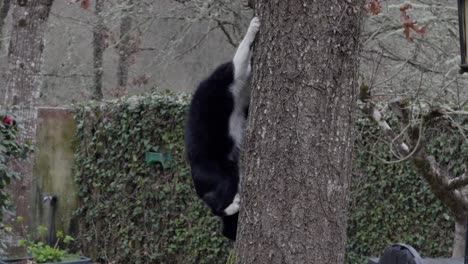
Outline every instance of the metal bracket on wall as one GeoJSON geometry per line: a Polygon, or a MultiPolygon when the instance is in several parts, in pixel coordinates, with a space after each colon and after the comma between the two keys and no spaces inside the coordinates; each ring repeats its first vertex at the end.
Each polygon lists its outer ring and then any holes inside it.
{"type": "Polygon", "coordinates": [[[149,165],[156,164],[160,164],[163,169],[166,170],[171,168],[173,163],[172,157],[170,153],[162,154],[164,153],[152,152],[146,152],[145,157],[146,163],[149,165]]]}

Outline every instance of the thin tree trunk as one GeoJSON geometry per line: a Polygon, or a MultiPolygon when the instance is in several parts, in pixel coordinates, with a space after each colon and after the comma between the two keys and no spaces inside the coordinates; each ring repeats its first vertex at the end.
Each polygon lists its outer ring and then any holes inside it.
{"type": "Polygon", "coordinates": [[[455,223],[454,240],[453,244],[452,257],[455,258],[460,258],[464,256],[465,256],[465,244],[466,228],[466,224],[467,224],[465,219],[455,219],[455,223]]]}
{"type": "Polygon", "coordinates": [[[105,47],[104,38],[105,27],[103,18],[102,13],[104,6],[104,0],[96,0],[95,5],[95,13],[97,20],[96,24],[93,31],[93,58],[94,74],[94,78],[92,94],[91,98],[97,100],[103,100],[103,93],[102,89],[103,83],[102,76],[103,78],[103,59],[104,51],[105,47]]]}
{"type": "MultiPolygon", "coordinates": [[[[20,140],[34,143],[37,123],[37,114],[38,100],[42,83],[41,69],[43,60],[44,40],[44,35],[53,0],[41,1],[22,0],[14,2],[11,36],[8,53],[8,60],[9,70],[6,75],[7,84],[5,93],[0,94],[0,103],[14,115],[21,127],[20,132],[20,140]]],[[[25,160],[16,160],[11,163],[12,169],[21,175],[21,180],[13,182],[9,187],[16,210],[16,216],[20,215],[24,217],[26,226],[28,225],[30,204],[29,195],[31,190],[32,176],[32,156],[25,160]]],[[[21,230],[16,225],[16,231],[21,230]]]]}
{"type": "Polygon", "coordinates": [[[349,182],[351,176],[353,127],[355,116],[355,94],[358,64],[358,42],[360,33],[361,1],[323,0],[310,1],[288,0],[256,0],[256,11],[262,23],[258,37],[254,59],[252,94],[249,117],[249,123],[244,144],[245,170],[241,191],[241,205],[240,220],[236,246],[237,263],[317,263],[344,263],[349,182]]]}
{"type": "Polygon", "coordinates": [[[5,21],[10,9],[11,4],[11,0],[2,0],[0,3],[0,50],[2,49],[4,40],[3,39],[3,28],[5,24],[5,21]]]}
{"type": "Polygon", "coordinates": [[[119,92],[125,94],[127,90],[127,87],[129,71],[130,56],[132,55],[132,45],[130,35],[131,30],[132,26],[132,13],[134,5],[133,0],[128,0],[127,6],[123,11],[123,16],[121,20],[120,31],[120,42],[118,47],[119,51],[118,71],[117,72],[118,86],[119,92]]]}
{"type": "MultiPolygon", "coordinates": [[[[464,214],[460,214],[454,213],[455,217],[454,238],[452,248],[452,257],[455,258],[461,258],[465,256],[465,247],[467,231],[467,223],[468,225],[466,213],[464,214]]],[[[468,196],[468,188],[466,187],[465,187],[460,190],[460,192],[466,200],[468,196]]]]}

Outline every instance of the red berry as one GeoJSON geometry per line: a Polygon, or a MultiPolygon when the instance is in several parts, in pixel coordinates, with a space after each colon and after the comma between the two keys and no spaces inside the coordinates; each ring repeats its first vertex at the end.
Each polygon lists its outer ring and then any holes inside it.
{"type": "Polygon", "coordinates": [[[5,116],[2,121],[3,123],[9,125],[13,124],[13,119],[7,116],[5,116]]]}

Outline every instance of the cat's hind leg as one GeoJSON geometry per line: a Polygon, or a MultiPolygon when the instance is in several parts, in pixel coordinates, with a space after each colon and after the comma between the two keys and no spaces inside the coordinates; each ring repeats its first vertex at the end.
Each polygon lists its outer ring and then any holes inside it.
{"type": "Polygon", "coordinates": [[[235,241],[236,239],[237,228],[238,222],[238,213],[236,213],[236,214],[228,216],[224,216],[221,218],[222,222],[222,234],[229,239],[235,241]]]}

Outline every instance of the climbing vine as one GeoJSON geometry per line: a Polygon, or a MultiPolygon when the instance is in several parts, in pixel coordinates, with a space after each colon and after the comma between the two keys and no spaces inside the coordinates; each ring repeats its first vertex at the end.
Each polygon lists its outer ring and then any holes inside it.
{"type": "MultiPolygon", "coordinates": [[[[384,248],[389,246],[393,243],[400,242],[409,244],[416,248],[424,257],[447,257],[451,255],[451,248],[453,240],[454,219],[449,212],[433,194],[425,180],[414,170],[410,162],[405,162],[386,164],[381,160],[394,160],[388,142],[381,141],[383,137],[377,125],[372,123],[365,118],[359,118],[356,128],[358,133],[355,144],[355,162],[351,196],[350,216],[348,224],[347,263],[351,264],[366,263],[365,257],[372,256],[379,256],[384,248]]],[[[457,120],[464,128],[465,137],[461,134],[460,127],[445,119],[440,118],[427,126],[424,133],[428,141],[426,149],[432,155],[445,167],[450,169],[454,175],[460,175],[463,170],[463,164],[468,163],[468,144],[465,140],[468,130],[468,119],[457,120]]],[[[388,116],[388,122],[396,128],[396,119],[387,113],[383,116],[388,116]]]]}
{"type": "Polygon", "coordinates": [[[19,129],[18,125],[12,116],[5,115],[0,113],[0,224],[2,221],[3,212],[9,208],[10,203],[9,199],[9,195],[4,188],[9,184],[11,180],[18,178],[18,175],[8,167],[8,161],[14,158],[24,158],[28,152],[33,149],[28,142],[20,142],[18,133],[19,129]]]}
{"type": "Polygon", "coordinates": [[[91,255],[94,259],[115,263],[224,263],[227,257],[228,249],[227,241],[219,233],[219,223],[195,195],[187,165],[184,158],[183,143],[184,121],[188,98],[182,95],[158,94],[151,94],[143,97],[136,96],[117,101],[82,105],[78,106],[75,118],[77,125],[77,146],[75,158],[74,178],[79,189],[79,207],[76,213],[80,220],[78,241],[83,251],[91,255]],[[173,160],[172,168],[165,170],[155,165],[147,165],[144,154],[149,151],[170,153],[173,160]]]}
{"type": "MultiPolygon", "coordinates": [[[[75,118],[77,125],[74,177],[79,189],[79,207],[76,213],[80,220],[78,241],[84,252],[97,260],[119,263],[225,263],[229,249],[227,242],[219,233],[219,224],[195,195],[187,165],[184,160],[183,141],[184,120],[188,101],[188,96],[168,94],[150,94],[111,102],[83,104],[77,107],[75,118]],[[167,170],[145,163],[145,154],[149,151],[172,154],[173,166],[167,170]]],[[[404,242],[412,245],[425,256],[449,256],[453,235],[453,218],[434,196],[425,182],[413,169],[410,163],[383,164],[382,159],[391,159],[391,153],[386,143],[379,141],[380,133],[377,127],[362,116],[355,125],[357,130],[354,174],[348,227],[347,264],[366,263],[365,257],[379,255],[384,248],[395,242],[404,242]]],[[[427,127],[426,134],[430,141],[427,150],[445,165],[449,165],[455,174],[459,174],[468,158],[468,147],[458,130],[445,120],[439,120],[427,127]]],[[[467,121],[459,120],[466,130],[467,121]]]]}
{"type": "Polygon", "coordinates": [[[8,163],[11,160],[15,158],[24,158],[28,152],[33,149],[28,142],[20,142],[18,133],[20,128],[19,126],[12,116],[0,113],[0,254],[6,246],[2,240],[4,229],[5,228],[2,223],[3,219],[3,215],[6,211],[10,210],[12,205],[10,199],[10,197],[6,190],[6,188],[11,181],[18,178],[17,174],[9,168],[8,163]]]}

